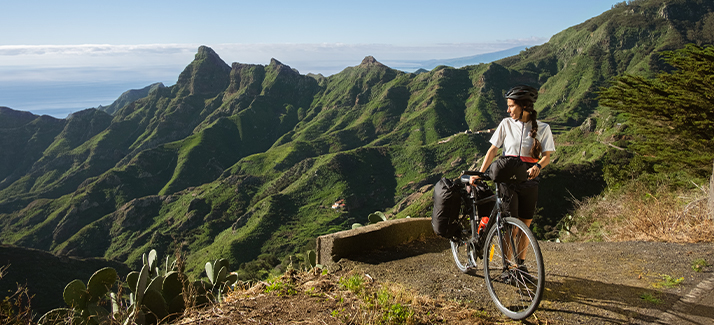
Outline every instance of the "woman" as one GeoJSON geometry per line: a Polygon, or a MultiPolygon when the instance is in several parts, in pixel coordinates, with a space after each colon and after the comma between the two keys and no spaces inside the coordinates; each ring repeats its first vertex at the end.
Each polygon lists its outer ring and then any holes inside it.
{"type": "MultiPolygon", "coordinates": [[[[537,121],[537,113],[534,109],[534,104],[538,97],[538,89],[527,85],[519,85],[510,89],[505,96],[507,100],[508,111],[510,118],[503,119],[490,139],[492,145],[484,158],[480,171],[485,173],[498,153],[499,148],[503,147],[503,156],[516,156],[527,165],[528,180],[514,186],[510,190],[510,200],[509,209],[511,216],[516,217],[529,226],[535,213],[538,194],[538,185],[540,172],[550,163],[550,156],[555,150],[552,133],[548,124],[537,121]]],[[[520,267],[523,263],[524,252],[521,248],[521,253],[517,262],[520,267]]],[[[478,180],[478,176],[471,176],[471,184],[478,180]]]]}

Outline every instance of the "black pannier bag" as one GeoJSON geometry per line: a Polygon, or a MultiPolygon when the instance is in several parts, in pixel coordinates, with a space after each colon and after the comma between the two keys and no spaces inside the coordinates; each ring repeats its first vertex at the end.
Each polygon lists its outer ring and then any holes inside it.
{"type": "Polygon", "coordinates": [[[478,202],[495,195],[489,186],[482,182],[476,182],[474,187],[476,200],[477,204],[477,215],[480,217],[489,217],[494,207],[496,202],[495,198],[481,203],[478,202]]]}
{"type": "Polygon", "coordinates": [[[461,231],[461,227],[457,222],[461,205],[461,199],[459,191],[459,187],[450,180],[446,178],[441,178],[434,186],[433,198],[434,204],[432,216],[432,226],[435,233],[441,237],[450,238],[458,236],[461,231]]]}
{"type": "Polygon", "coordinates": [[[489,168],[488,173],[489,177],[496,182],[500,183],[504,182],[509,183],[519,183],[528,180],[527,166],[519,157],[511,156],[504,156],[493,162],[489,168]]]}

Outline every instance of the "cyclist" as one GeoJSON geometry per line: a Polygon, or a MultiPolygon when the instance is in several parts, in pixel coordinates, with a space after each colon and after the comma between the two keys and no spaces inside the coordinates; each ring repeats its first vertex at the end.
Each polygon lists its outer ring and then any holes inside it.
{"type": "MultiPolygon", "coordinates": [[[[550,163],[550,156],[555,151],[555,147],[551,130],[549,125],[537,120],[537,113],[534,109],[534,104],[538,97],[538,89],[527,85],[517,85],[509,90],[505,95],[510,117],[502,120],[490,139],[491,146],[483,161],[480,171],[486,173],[498,152],[499,148],[503,147],[503,156],[518,156],[527,168],[528,180],[514,185],[509,189],[510,199],[509,209],[511,216],[516,217],[529,226],[535,213],[538,194],[539,175],[542,169],[550,163]]],[[[517,259],[518,268],[525,269],[523,264],[524,250],[519,246],[528,244],[521,241],[518,245],[520,253],[517,259]]],[[[477,181],[478,176],[471,176],[471,184],[477,181]]]]}

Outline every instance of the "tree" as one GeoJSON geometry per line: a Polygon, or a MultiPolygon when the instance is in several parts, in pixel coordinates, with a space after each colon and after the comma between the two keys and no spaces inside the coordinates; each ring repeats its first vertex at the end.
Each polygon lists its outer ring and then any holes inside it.
{"type": "Polygon", "coordinates": [[[707,179],[711,170],[711,163],[714,153],[714,46],[701,47],[691,44],[682,49],[663,53],[664,61],[674,69],[670,72],[662,72],[652,79],[628,74],[616,78],[611,87],[599,90],[599,104],[630,114],[630,120],[637,128],[637,139],[632,147],[637,153],[650,157],[652,162],[670,170],[683,168],[701,178],[707,179]]]}

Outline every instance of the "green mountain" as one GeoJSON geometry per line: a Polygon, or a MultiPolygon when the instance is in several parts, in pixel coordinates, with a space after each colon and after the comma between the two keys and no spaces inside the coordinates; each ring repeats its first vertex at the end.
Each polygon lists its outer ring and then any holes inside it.
{"type": "Polygon", "coordinates": [[[113,115],[116,111],[132,102],[145,97],[151,92],[159,88],[164,88],[165,86],[161,82],[152,84],[141,89],[132,89],[125,92],[116,100],[108,106],[100,106],[96,108],[111,115],[113,115]]]}
{"type": "Polygon", "coordinates": [[[541,95],[537,106],[541,114],[573,126],[582,123],[598,105],[595,92],[613,77],[625,73],[649,75],[667,68],[660,56],[661,52],[681,48],[688,43],[707,44],[714,43],[714,3],[706,1],[676,0],[637,0],[618,3],[610,10],[581,24],[567,29],[553,36],[548,43],[527,49],[518,55],[500,60],[498,64],[520,71],[539,81],[541,95]]]}
{"type": "Polygon", "coordinates": [[[188,267],[198,273],[207,260],[225,256],[244,278],[258,277],[293,260],[296,255],[313,246],[315,236],[347,229],[355,222],[365,222],[368,214],[380,209],[393,218],[430,216],[431,185],[443,176],[454,177],[487,151],[490,134],[464,131],[493,128],[506,114],[503,92],[515,84],[524,83],[540,86],[539,117],[551,123],[557,134],[558,152],[544,177],[536,230],[543,237],[573,206],[572,200],[597,194],[604,189],[600,161],[608,145],[604,139],[617,138],[622,130],[619,119],[597,105],[595,91],[622,72],[651,74],[664,68],[657,53],[699,40],[713,22],[712,5],[701,1],[668,1],[648,0],[617,4],[612,10],[553,36],[551,41],[494,63],[455,68],[442,66],[414,75],[389,68],[371,57],[330,77],[303,75],[274,59],[267,66],[235,63],[229,66],[211,49],[203,45],[172,87],[158,87],[110,114],[93,108],[60,120],[0,108],[0,142],[8,153],[0,157],[0,242],[45,250],[61,255],[115,259],[134,266],[140,262],[141,254],[154,247],[162,257],[179,247],[188,253],[188,267]],[[332,204],[343,199],[346,208],[332,209],[332,204]]]}
{"type": "Polygon", "coordinates": [[[29,296],[33,296],[31,306],[34,313],[41,315],[49,310],[66,305],[61,294],[67,284],[75,279],[82,279],[85,283],[95,271],[105,267],[113,267],[123,279],[130,271],[127,266],[119,262],[106,260],[101,258],[79,258],[53,255],[46,251],[9,245],[0,245],[0,260],[6,268],[0,282],[0,290],[4,293],[14,293],[18,288],[18,284],[28,289],[29,296]]]}

